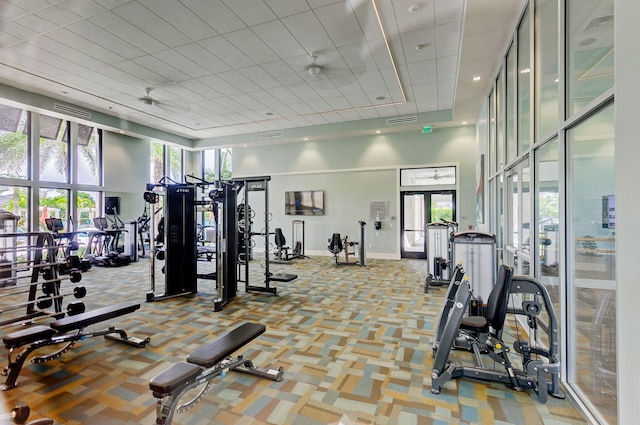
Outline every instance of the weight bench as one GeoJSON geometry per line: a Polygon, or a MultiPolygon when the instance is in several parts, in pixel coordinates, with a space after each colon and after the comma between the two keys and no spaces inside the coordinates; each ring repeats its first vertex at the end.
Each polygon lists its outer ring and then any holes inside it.
{"type": "Polygon", "coordinates": [[[266,331],[265,325],[246,323],[239,326],[211,343],[199,348],[187,357],[187,362],[178,362],[151,379],[149,385],[154,397],[158,399],[156,411],[157,415],[156,424],[161,425],[171,424],[174,412],[182,412],[190,409],[197,403],[208,389],[213,378],[221,375],[225,376],[227,371],[231,370],[250,374],[280,382],[283,378],[284,369],[264,369],[255,367],[251,361],[246,359],[241,354],[233,359],[230,355],[266,331]],[[188,391],[204,383],[201,391],[189,401],[181,405],[177,404],[183,395],[188,391]]]}
{"type": "Polygon", "coordinates": [[[72,347],[76,341],[98,336],[104,336],[108,339],[124,342],[139,348],[143,347],[151,340],[147,338],[143,339],[127,336],[126,331],[111,326],[106,330],[87,333],[82,332],[85,327],[121,316],[135,311],[140,308],[140,303],[124,302],[110,306],[56,320],[48,326],[39,325],[11,333],[2,338],[4,343],[9,350],[8,364],[3,371],[3,375],[7,377],[5,383],[0,386],[0,390],[7,390],[15,387],[18,376],[29,354],[41,347],[66,343],[65,346],[53,353],[33,358],[32,363],[42,363],[57,358],[72,347]]]}

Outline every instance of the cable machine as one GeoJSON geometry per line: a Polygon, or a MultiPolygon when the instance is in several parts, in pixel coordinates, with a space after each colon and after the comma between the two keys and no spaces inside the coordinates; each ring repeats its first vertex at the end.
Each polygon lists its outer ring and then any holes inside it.
{"type": "Polygon", "coordinates": [[[270,271],[270,263],[269,258],[270,244],[269,239],[272,234],[269,230],[270,215],[269,210],[269,198],[268,183],[271,179],[270,176],[259,176],[261,177],[241,178],[235,178],[230,181],[238,185],[239,191],[244,189],[243,199],[242,203],[243,207],[238,209],[242,212],[243,217],[239,217],[239,221],[243,221],[243,225],[239,226],[238,239],[239,245],[242,250],[239,254],[238,259],[238,275],[243,276],[243,280],[237,279],[244,282],[246,292],[254,291],[261,292],[267,292],[277,296],[277,287],[272,287],[270,282],[290,282],[298,277],[294,274],[272,274],[270,271]],[[265,256],[264,263],[264,282],[265,286],[260,286],[250,285],[249,274],[249,262],[252,257],[252,236],[264,236],[264,252],[265,256]],[[251,227],[251,210],[249,206],[249,192],[264,192],[264,228],[260,233],[252,232],[251,227]]]}

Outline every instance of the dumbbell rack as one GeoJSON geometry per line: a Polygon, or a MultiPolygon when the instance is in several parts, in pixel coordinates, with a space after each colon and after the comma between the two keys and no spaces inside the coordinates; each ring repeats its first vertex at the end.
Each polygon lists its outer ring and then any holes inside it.
{"type": "MultiPolygon", "coordinates": [[[[65,316],[63,309],[63,298],[66,295],[61,292],[61,280],[57,258],[58,247],[51,233],[46,232],[0,233],[0,327],[23,323],[30,323],[36,320],[50,317],[61,318],[65,316]],[[28,299],[23,299],[26,293],[28,299]]],[[[72,302],[67,309],[70,315],[84,312],[84,304],[79,302],[72,302]]],[[[85,287],[75,287],[72,294],[77,298],[82,298],[86,293],[85,287]]],[[[74,277],[75,282],[80,280],[74,277]]]]}

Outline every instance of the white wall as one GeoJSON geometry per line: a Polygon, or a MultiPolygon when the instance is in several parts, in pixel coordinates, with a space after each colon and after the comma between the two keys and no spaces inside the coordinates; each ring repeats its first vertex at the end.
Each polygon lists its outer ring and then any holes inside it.
{"type": "Polygon", "coordinates": [[[103,135],[104,177],[104,186],[105,196],[120,196],[120,218],[124,221],[136,218],[142,214],[144,207],[143,193],[150,176],[149,141],[105,131],[103,135]]]}
{"type": "MultiPolygon", "coordinates": [[[[298,218],[305,219],[305,231],[306,253],[327,254],[327,239],[335,232],[349,235],[350,239],[357,240],[359,233],[358,220],[367,221],[365,240],[367,256],[381,258],[399,258],[399,168],[447,164],[458,165],[459,180],[458,191],[458,220],[463,228],[475,225],[475,169],[476,151],[475,130],[473,126],[448,128],[437,128],[430,135],[417,132],[396,133],[260,147],[233,148],[233,177],[262,176],[271,176],[269,205],[273,218],[270,228],[282,227],[286,238],[291,238],[291,220],[298,218]],[[284,216],[284,192],[289,190],[325,190],[325,216],[284,216]],[[392,219],[383,222],[383,228],[377,235],[369,218],[369,201],[389,201],[392,219]]],[[[251,207],[258,209],[250,199],[251,207]]]]}

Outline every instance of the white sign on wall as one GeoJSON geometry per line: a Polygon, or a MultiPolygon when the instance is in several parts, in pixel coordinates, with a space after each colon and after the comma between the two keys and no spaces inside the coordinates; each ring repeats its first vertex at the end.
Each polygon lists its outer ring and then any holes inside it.
{"type": "Polygon", "coordinates": [[[370,221],[376,221],[374,220],[384,221],[389,220],[390,201],[370,201],[370,221]]]}

